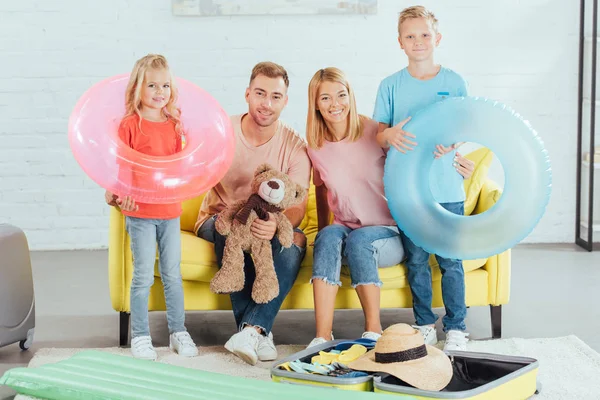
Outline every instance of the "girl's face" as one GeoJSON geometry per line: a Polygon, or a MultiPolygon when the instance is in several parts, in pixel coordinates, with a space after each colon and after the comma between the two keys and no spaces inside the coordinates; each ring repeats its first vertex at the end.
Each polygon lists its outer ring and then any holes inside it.
{"type": "Polygon", "coordinates": [[[146,72],[141,93],[141,98],[142,106],[148,108],[162,110],[167,104],[171,97],[171,84],[169,71],[165,69],[155,70],[157,69],[148,69],[146,72]]]}
{"type": "Polygon", "coordinates": [[[338,82],[325,81],[320,84],[317,95],[317,108],[323,117],[325,121],[334,124],[346,121],[350,110],[350,104],[348,90],[344,85],[338,82]]]}

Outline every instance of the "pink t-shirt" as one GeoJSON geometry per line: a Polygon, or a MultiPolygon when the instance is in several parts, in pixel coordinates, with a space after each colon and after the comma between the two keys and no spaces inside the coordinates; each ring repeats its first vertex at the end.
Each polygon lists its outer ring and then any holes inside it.
{"type": "Polygon", "coordinates": [[[352,142],[347,139],[337,142],[331,142],[325,141],[320,149],[308,149],[308,154],[312,162],[314,171],[313,180],[316,187],[325,184],[328,190],[328,203],[331,211],[334,215],[334,223],[346,226],[352,229],[368,226],[395,226],[396,224],[389,211],[387,202],[384,196],[383,175],[386,156],[384,150],[377,144],[376,137],[379,123],[366,117],[363,121],[363,134],[359,140],[352,142]]]}

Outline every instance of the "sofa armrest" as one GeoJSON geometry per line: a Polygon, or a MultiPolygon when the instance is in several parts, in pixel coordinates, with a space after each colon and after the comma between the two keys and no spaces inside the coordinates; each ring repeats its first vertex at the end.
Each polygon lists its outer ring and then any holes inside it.
{"type": "Polygon", "coordinates": [[[129,306],[127,302],[125,278],[127,264],[125,259],[127,242],[127,235],[125,225],[125,218],[118,208],[111,207],[109,223],[108,269],[109,273],[109,285],[111,302],[115,311],[129,311],[129,306]]]}
{"type": "MultiPolygon", "coordinates": [[[[499,254],[490,256],[483,268],[488,272],[488,282],[489,304],[494,306],[508,303],[510,296],[511,257],[511,250],[509,249],[499,254]]],[[[500,198],[502,194],[502,190],[494,181],[487,179],[481,189],[477,203],[472,214],[480,214],[492,208],[500,198]]]]}

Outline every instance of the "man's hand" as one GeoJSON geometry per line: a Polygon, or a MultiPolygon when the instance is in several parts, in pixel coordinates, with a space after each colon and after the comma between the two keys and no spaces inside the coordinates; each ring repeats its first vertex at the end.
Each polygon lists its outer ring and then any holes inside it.
{"type": "Polygon", "coordinates": [[[474,171],[474,162],[464,157],[457,152],[454,161],[454,165],[458,173],[463,176],[464,179],[470,179],[474,171]]]}
{"type": "Polygon", "coordinates": [[[410,140],[409,138],[416,138],[415,135],[405,131],[401,128],[412,118],[409,117],[404,120],[400,122],[396,125],[392,127],[387,128],[383,133],[383,137],[390,146],[394,146],[399,152],[404,153],[408,150],[412,150],[414,149],[408,145],[416,146],[418,144],[415,142],[410,140]]]}
{"type": "Polygon", "coordinates": [[[277,221],[275,216],[271,213],[269,213],[269,218],[266,222],[256,217],[251,226],[251,231],[254,237],[258,239],[271,240],[274,236],[276,232],[277,228],[277,221]]]}

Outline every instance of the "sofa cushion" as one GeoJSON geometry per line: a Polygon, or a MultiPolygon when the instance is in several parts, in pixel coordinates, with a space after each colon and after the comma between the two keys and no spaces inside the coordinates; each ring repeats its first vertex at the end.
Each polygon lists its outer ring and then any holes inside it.
{"type": "Polygon", "coordinates": [[[183,202],[183,212],[180,219],[180,226],[182,231],[194,232],[194,226],[197,220],[200,207],[204,198],[205,194],[202,195],[183,202]]]}
{"type": "Polygon", "coordinates": [[[466,199],[464,205],[464,211],[465,215],[471,215],[478,201],[479,195],[482,187],[487,178],[489,168],[493,159],[493,154],[489,149],[482,147],[464,156],[475,163],[473,175],[468,179],[464,179],[464,186],[466,195],[466,199]]]}

